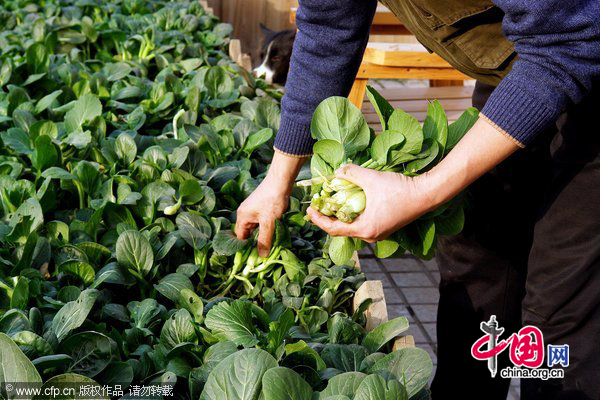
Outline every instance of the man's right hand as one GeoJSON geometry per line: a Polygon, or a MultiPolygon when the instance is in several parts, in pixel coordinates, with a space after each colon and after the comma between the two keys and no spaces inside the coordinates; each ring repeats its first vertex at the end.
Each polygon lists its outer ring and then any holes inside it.
{"type": "Polygon", "coordinates": [[[260,257],[267,257],[270,251],[275,225],[275,221],[281,217],[288,207],[289,197],[296,177],[306,158],[292,157],[276,151],[266,177],[255,190],[238,208],[235,230],[238,239],[246,239],[258,225],[259,226],[258,243],[258,249],[260,257]]]}

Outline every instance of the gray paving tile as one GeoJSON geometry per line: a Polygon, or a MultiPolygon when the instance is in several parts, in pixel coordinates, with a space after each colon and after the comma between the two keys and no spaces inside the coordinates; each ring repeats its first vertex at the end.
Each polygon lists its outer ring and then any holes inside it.
{"type": "Polygon", "coordinates": [[[408,319],[409,323],[413,323],[414,319],[407,308],[402,305],[392,305],[388,304],[387,307],[388,314],[388,318],[391,319],[399,317],[405,317],[408,319]]]}
{"type": "Polygon", "coordinates": [[[365,272],[368,276],[370,272],[382,272],[382,271],[376,259],[370,258],[361,258],[360,261],[361,270],[365,272]]]}
{"type": "Polygon", "coordinates": [[[396,284],[400,287],[429,286],[429,287],[433,286],[433,285],[425,273],[420,273],[407,272],[403,273],[397,273],[391,274],[396,284]]]}
{"type": "Polygon", "coordinates": [[[439,271],[431,271],[432,275],[433,275],[434,279],[436,282],[436,284],[439,284],[441,280],[440,274],[439,271]]]}
{"type": "Polygon", "coordinates": [[[435,323],[437,318],[437,304],[435,305],[411,305],[411,306],[420,322],[424,323],[431,322],[435,323]]]}
{"type": "Polygon", "coordinates": [[[437,304],[439,301],[439,290],[436,288],[403,288],[402,291],[410,304],[416,303],[429,304],[437,304]]]}
{"type": "Polygon", "coordinates": [[[421,260],[421,261],[429,270],[433,270],[437,271],[439,269],[438,266],[436,259],[435,258],[431,260],[421,260]]]}
{"type": "Polygon", "coordinates": [[[419,272],[423,270],[423,268],[416,259],[412,258],[392,258],[381,260],[386,270],[390,272],[419,272]]]}
{"type": "Polygon", "coordinates": [[[410,325],[409,329],[406,333],[406,335],[411,335],[414,337],[415,343],[417,347],[421,347],[422,344],[427,344],[429,343],[427,338],[423,333],[421,329],[416,323],[414,323],[410,325]]]}
{"type": "Polygon", "coordinates": [[[422,325],[431,338],[433,342],[437,343],[436,323],[423,323],[422,325]]]}
{"type": "Polygon", "coordinates": [[[399,294],[397,289],[395,288],[384,288],[384,293],[386,301],[386,304],[404,304],[404,300],[403,299],[399,294]]]}
{"type": "Polygon", "coordinates": [[[374,253],[371,245],[370,244],[366,244],[358,253],[360,254],[358,255],[373,255],[374,253]]]}
{"type": "Polygon", "coordinates": [[[418,347],[426,351],[430,356],[434,365],[437,365],[437,357],[433,349],[430,345],[424,344],[419,346],[418,347]]]}
{"type": "Polygon", "coordinates": [[[386,288],[392,288],[393,286],[392,282],[390,282],[390,281],[385,273],[379,272],[375,272],[366,274],[366,275],[369,280],[378,280],[382,281],[383,287],[386,288]]]}

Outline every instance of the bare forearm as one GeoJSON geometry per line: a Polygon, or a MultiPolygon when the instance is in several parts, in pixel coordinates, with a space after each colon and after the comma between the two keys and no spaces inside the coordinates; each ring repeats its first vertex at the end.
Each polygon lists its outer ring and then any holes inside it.
{"type": "Polygon", "coordinates": [[[294,181],[302,166],[306,161],[308,157],[302,157],[290,156],[276,150],[272,162],[265,179],[271,185],[273,185],[288,193],[291,191],[294,181]]]}
{"type": "Polygon", "coordinates": [[[437,206],[451,199],[484,174],[500,163],[520,148],[511,138],[500,132],[483,118],[480,118],[471,129],[448,155],[434,168],[423,177],[429,182],[433,205],[437,206]]]}

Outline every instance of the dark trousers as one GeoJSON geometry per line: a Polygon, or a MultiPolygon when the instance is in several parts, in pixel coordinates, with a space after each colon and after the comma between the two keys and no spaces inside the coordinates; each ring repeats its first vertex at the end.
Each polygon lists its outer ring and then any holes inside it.
{"type": "MultiPolygon", "coordinates": [[[[459,236],[441,238],[437,257],[441,278],[437,329],[438,345],[438,367],[432,386],[432,399],[506,399],[510,380],[499,377],[501,368],[512,365],[508,358],[509,348],[499,355],[497,376],[492,379],[486,361],[475,360],[471,355],[471,345],[484,334],[479,327],[481,321],[488,321],[491,315],[496,315],[500,326],[506,329],[500,339],[505,339],[525,325],[534,325],[542,330],[545,345],[569,345],[570,365],[564,369],[566,378],[554,380],[521,379],[521,400],[600,399],[600,128],[597,121],[600,110],[600,97],[598,91],[573,108],[562,116],[556,128],[542,134],[524,150],[519,151],[471,186],[467,192],[468,206],[464,231],[459,236]]],[[[474,106],[481,109],[494,88],[478,83],[473,96],[474,106]]],[[[547,367],[546,353],[543,368],[547,367]]]]}

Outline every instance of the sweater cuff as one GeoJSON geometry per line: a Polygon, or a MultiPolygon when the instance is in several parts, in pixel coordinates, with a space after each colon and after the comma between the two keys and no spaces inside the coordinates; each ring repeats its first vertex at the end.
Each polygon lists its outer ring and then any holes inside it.
{"type": "Polygon", "coordinates": [[[508,76],[503,80],[490,96],[481,112],[483,114],[500,129],[512,137],[517,143],[528,144],[542,131],[557,120],[560,114],[558,110],[550,108],[518,86],[511,82],[508,76]]]}
{"type": "Polygon", "coordinates": [[[281,124],[275,139],[274,145],[275,149],[288,155],[305,157],[311,155],[314,141],[311,137],[309,124],[301,124],[283,116],[281,119],[281,124]]]}

